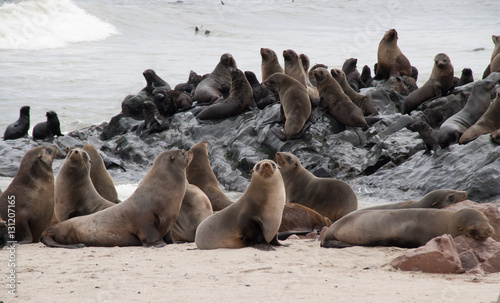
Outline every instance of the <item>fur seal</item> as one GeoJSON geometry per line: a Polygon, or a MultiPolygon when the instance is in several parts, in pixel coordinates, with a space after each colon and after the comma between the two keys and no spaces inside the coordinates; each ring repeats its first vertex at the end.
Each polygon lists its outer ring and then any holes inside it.
{"type": "Polygon", "coordinates": [[[36,124],[33,130],[32,136],[34,140],[42,140],[47,138],[51,138],[55,136],[63,136],[60,129],[60,123],[56,112],[52,111],[46,112],[47,121],[36,124]]]}
{"type": "Polygon", "coordinates": [[[144,122],[139,125],[135,133],[143,139],[149,135],[153,133],[157,133],[162,132],[170,128],[170,122],[163,116],[159,112],[154,102],[150,101],[145,101],[143,105],[144,117],[145,118],[144,122]]]}
{"type": "Polygon", "coordinates": [[[54,177],[52,167],[53,159],[57,155],[58,151],[55,145],[49,146],[42,146],[31,149],[22,157],[18,171],[14,178],[10,184],[0,197],[0,217],[10,221],[15,210],[15,239],[8,240],[14,240],[21,244],[26,243],[34,243],[39,242],[41,233],[50,225],[54,210],[54,177]]]}
{"type": "Polygon", "coordinates": [[[262,85],[258,80],[255,74],[251,71],[245,71],[245,76],[252,88],[254,101],[259,109],[263,109],[269,105],[276,103],[277,99],[275,93],[271,90],[262,86],[262,85]]]}
{"type": "Polygon", "coordinates": [[[500,51],[500,36],[492,35],[492,40],[495,46],[491,56],[490,63],[485,70],[483,74],[483,79],[487,78],[492,72],[500,72],[500,55],[499,57],[500,51]]]}
{"type": "Polygon", "coordinates": [[[251,105],[255,104],[253,98],[253,90],[245,75],[240,69],[230,68],[231,80],[231,84],[230,95],[225,99],[215,104],[213,104],[202,110],[196,117],[198,120],[221,119],[227,118],[238,115],[249,109],[251,105]]]}
{"type": "Polygon", "coordinates": [[[278,245],[277,234],[281,221],[285,200],[285,190],[280,172],[275,162],[270,160],[264,160],[257,163],[252,170],[252,176],[251,181],[247,189],[237,202],[205,219],[197,228],[195,240],[196,246],[200,249],[235,248],[241,248],[251,246],[263,246],[269,249],[271,245],[278,245]]]}
{"type": "Polygon", "coordinates": [[[210,104],[222,96],[221,89],[225,89],[226,87],[230,87],[231,83],[231,77],[229,68],[237,68],[236,62],[231,54],[225,52],[221,57],[219,62],[214,69],[211,74],[206,77],[199,83],[194,92],[193,99],[199,104],[210,104]]]}
{"type": "Polygon", "coordinates": [[[347,79],[345,74],[342,70],[336,69],[332,69],[331,72],[332,77],[336,80],[341,87],[344,93],[350,98],[352,102],[362,110],[365,116],[369,116],[378,115],[378,110],[373,100],[368,97],[368,96],[357,93],[356,91],[352,89],[351,85],[348,84],[347,79]]]}
{"type": "Polygon", "coordinates": [[[219,211],[234,203],[221,191],[216,177],[210,165],[207,141],[202,141],[191,147],[190,151],[193,153],[193,158],[186,170],[187,179],[189,183],[195,185],[203,191],[208,197],[212,205],[213,211],[219,211]]]}
{"type": "Polygon", "coordinates": [[[126,200],[114,206],[86,216],[76,217],[54,225],[48,228],[43,232],[41,242],[50,247],[73,248],[79,248],[83,245],[90,246],[127,246],[162,247],[168,243],[172,243],[171,232],[180,210],[182,201],[186,191],[187,184],[185,170],[192,157],[192,153],[179,150],[164,151],[156,157],[152,167],[138,186],[134,193],[126,200]]]}
{"type": "Polygon", "coordinates": [[[295,79],[283,73],[275,73],[266,79],[263,83],[263,85],[277,91],[279,95],[283,115],[286,120],[283,135],[277,134],[280,139],[290,139],[300,137],[305,129],[304,127],[311,114],[311,103],[308,95],[305,86],[295,79]]]}
{"type": "Polygon", "coordinates": [[[301,58],[299,56],[295,51],[289,49],[283,51],[283,55],[285,62],[284,73],[295,79],[301,83],[307,90],[308,94],[312,100],[319,99],[319,93],[317,88],[312,86],[309,82],[303,67],[301,58]]]}
{"type": "Polygon", "coordinates": [[[172,240],[178,242],[194,242],[196,230],[201,222],[213,214],[211,203],[207,195],[196,186],[189,183],[186,188],[186,192],[182,203],[180,211],[172,231],[172,240]]]}
{"type": "Polygon", "coordinates": [[[115,203],[119,203],[118,195],[113,181],[111,176],[107,170],[103,159],[99,153],[94,146],[88,143],[84,143],[83,150],[89,155],[91,164],[90,171],[90,178],[94,187],[101,197],[111,202],[115,203]]]}
{"type": "Polygon", "coordinates": [[[358,201],[356,195],[350,186],[346,183],[340,180],[331,178],[318,178],[304,168],[299,160],[295,155],[285,152],[278,152],[275,157],[278,164],[284,181],[286,194],[286,201],[301,204],[318,212],[322,215],[329,218],[333,222],[358,208],[358,201]]]}
{"type": "Polygon", "coordinates": [[[459,139],[466,130],[479,120],[479,119],[487,110],[490,104],[490,92],[496,84],[497,81],[487,80],[476,81],[473,87],[470,95],[464,108],[443,122],[439,130],[448,134],[449,142],[458,142],[459,139]]]}
{"type": "Polygon", "coordinates": [[[338,83],[326,69],[322,68],[317,68],[314,72],[320,95],[320,107],[327,109],[329,114],[338,122],[346,126],[368,128],[368,125],[364,117],[363,112],[358,106],[356,106],[344,92],[338,83]]]}
{"type": "Polygon", "coordinates": [[[180,83],[175,86],[174,90],[178,91],[182,91],[187,93],[190,94],[194,91],[196,87],[204,78],[204,77],[191,70],[188,77],[188,81],[185,83],[180,83]]]}
{"type": "Polygon", "coordinates": [[[397,44],[398,34],[395,29],[391,29],[385,33],[379,44],[377,55],[377,60],[378,62],[375,75],[374,80],[388,79],[392,76],[412,76],[412,67],[408,59],[401,51],[397,44]]]}
{"type": "Polygon", "coordinates": [[[500,88],[497,92],[497,96],[482,116],[470,127],[463,133],[459,140],[459,144],[465,144],[475,139],[481,135],[493,132],[500,129],[500,88]]]}
{"type": "Polygon", "coordinates": [[[364,88],[366,87],[365,83],[361,80],[361,75],[357,69],[357,59],[355,58],[346,59],[342,67],[342,70],[345,74],[348,85],[356,92],[359,92],[360,88],[364,88]]]}
{"type": "Polygon", "coordinates": [[[484,240],[492,235],[493,229],[487,218],[482,212],[472,209],[463,209],[456,211],[437,209],[417,209],[375,210],[359,210],[344,217],[330,226],[321,240],[321,246],[328,248],[339,248],[357,245],[364,246],[395,246],[407,248],[414,248],[424,245],[433,238],[445,234],[449,234],[453,237],[463,235],[480,240],[484,240]]]}
{"type": "Polygon", "coordinates": [[[467,192],[463,191],[459,191],[448,189],[441,189],[432,191],[417,201],[410,201],[388,204],[365,208],[362,210],[389,209],[397,209],[420,208],[433,208],[440,209],[452,204],[460,202],[466,200],[467,192]]]}
{"type": "Polygon", "coordinates": [[[460,77],[458,82],[453,86],[458,87],[464,85],[468,83],[474,82],[474,79],[472,70],[469,68],[464,68],[462,71],[461,77],[460,77]]]}
{"type": "Polygon", "coordinates": [[[306,232],[321,231],[324,226],[328,227],[332,224],[331,220],[323,216],[313,209],[297,203],[286,203],[283,212],[281,223],[278,232],[278,239],[282,240],[292,234],[298,232],[302,233],[306,232]]]}
{"type": "Polygon", "coordinates": [[[104,209],[115,205],[116,204],[103,198],[96,190],[93,184],[90,176],[91,172],[91,158],[85,150],[78,148],[74,148],[69,151],[59,171],[55,180],[54,194],[55,198],[54,212],[58,222],[62,222],[73,217],[82,216],[94,213],[104,209]]]}
{"type": "Polygon", "coordinates": [[[3,139],[6,140],[11,140],[29,136],[28,135],[28,132],[30,124],[30,106],[22,106],[20,110],[20,114],[18,120],[8,125],[4,132],[3,139]]]}
{"type": "Polygon", "coordinates": [[[430,77],[423,86],[409,94],[404,101],[403,110],[403,114],[408,114],[426,101],[436,97],[440,97],[446,95],[453,87],[454,69],[449,57],[445,53],[440,53],[435,56],[433,69],[430,77]]]}
{"type": "Polygon", "coordinates": [[[369,87],[373,78],[371,74],[371,70],[369,66],[368,65],[364,65],[362,70],[360,78],[363,82],[367,88],[368,87],[369,87]]]}
{"type": "Polygon", "coordinates": [[[263,82],[270,76],[275,73],[284,73],[284,71],[279,62],[276,53],[272,50],[268,48],[261,48],[260,50],[262,61],[261,66],[262,82],[263,82]]]}

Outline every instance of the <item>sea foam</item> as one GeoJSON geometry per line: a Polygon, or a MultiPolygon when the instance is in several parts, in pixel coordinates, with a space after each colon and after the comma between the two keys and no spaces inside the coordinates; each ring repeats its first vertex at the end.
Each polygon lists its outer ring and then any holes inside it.
{"type": "Polygon", "coordinates": [[[114,26],[110,24],[100,20],[95,16],[90,14],[73,3],[69,0],[30,0],[13,3],[5,3],[0,8],[0,49],[27,49],[31,50],[64,47],[69,43],[102,40],[118,32],[114,26]]]}

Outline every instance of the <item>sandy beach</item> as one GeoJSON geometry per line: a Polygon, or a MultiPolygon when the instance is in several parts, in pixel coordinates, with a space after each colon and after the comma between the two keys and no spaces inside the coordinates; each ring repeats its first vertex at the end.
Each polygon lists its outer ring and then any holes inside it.
{"type": "Polygon", "coordinates": [[[66,302],[70,301],[89,302],[313,302],[325,301],[346,302],[498,302],[500,291],[500,273],[479,276],[464,274],[430,274],[398,271],[387,265],[392,259],[404,253],[406,249],[391,247],[357,247],[342,249],[322,249],[317,240],[286,240],[287,247],[279,247],[274,251],[262,251],[252,248],[236,249],[198,250],[193,243],[169,245],[160,249],[136,247],[106,248],[89,247],[75,250],[48,248],[41,243],[16,246],[17,286],[15,297],[8,293],[7,263],[10,252],[5,249],[0,252],[2,263],[2,287],[0,299],[6,302],[66,302]]]}

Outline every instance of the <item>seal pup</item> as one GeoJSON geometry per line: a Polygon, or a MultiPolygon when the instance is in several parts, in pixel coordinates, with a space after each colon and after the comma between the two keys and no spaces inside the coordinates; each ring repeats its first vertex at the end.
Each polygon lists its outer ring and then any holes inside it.
{"type": "Polygon", "coordinates": [[[276,103],[277,99],[275,93],[271,90],[262,86],[262,85],[258,80],[255,74],[251,71],[245,71],[245,76],[252,88],[254,101],[259,109],[263,109],[269,105],[276,103]]]}
{"type": "Polygon", "coordinates": [[[213,71],[199,83],[194,92],[193,99],[199,104],[210,104],[222,96],[221,89],[228,89],[231,85],[231,77],[229,68],[237,68],[236,62],[231,54],[225,52],[221,57],[219,62],[213,71]]]}
{"type": "Polygon", "coordinates": [[[466,200],[467,196],[467,192],[463,191],[458,191],[450,189],[439,189],[430,192],[423,197],[419,200],[415,201],[408,201],[375,206],[362,209],[364,210],[389,209],[396,209],[419,208],[433,208],[440,209],[452,204],[460,202],[466,200]]]}
{"type": "Polygon", "coordinates": [[[85,143],[82,149],[89,155],[91,164],[90,171],[90,178],[94,187],[101,197],[111,202],[115,203],[119,203],[118,195],[112,178],[108,171],[107,171],[105,163],[102,157],[93,145],[85,143]]]}
{"type": "Polygon", "coordinates": [[[283,240],[293,234],[301,234],[321,231],[324,226],[328,227],[332,224],[331,220],[312,209],[303,205],[296,203],[286,203],[283,212],[281,223],[278,232],[278,239],[283,240]]]}
{"type": "Polygon", "coordinates": [[[285,190],[280,172],[275,162],[270,160],[264,160],[257,163],[252,170],[252,176],[251,181],[247,189],[237,202],[205,219],[198,227],[195,238],[196,246],[200,249],[235,248],[241,248],[251,246],[268,250],[273,249],[271,245],[279,245],[277,234],[281,221],[285,200],[285,190]]]}
{"type": "Polygon", "coordinates": [[[154,102],[150,101],[145,101],[143,107],[144,115],[145,119],[144,122],[139,125],[135,133],[142,139],[153,133],[157,133],[162,132],[170,128],[170,122],[163,116],[159,112],[154,102]]]}
{"type": "Polygon", "coordinates": [[[357,93],[356,91],[352,89],[351,85],[348,84],[347,79],[345,74],[342,70],[336,69],[331,69],[331,73],[332,77],[336,80],[341,87],[344,93],[350,98],[352,102],[362,110],[364,116],[371,116],[378,115],[378,110],[373,100],[368,97],[368,96],[357,93]]]}
{"type": "Polygon", "coordinates": [[[371,70],[369,66],[368,65],[364,65],[362,70],[360,78],[363,82],[367,88],[368,87],[369,87],[373,78],[371,74],[371,70]]]}
{"type": "Polygon", "coordinates": [[[90,176],[91,170],[91,158],[85,150],[78,148],[72,148],[68,153],[59,171],[55,180],[54,195],[55,200],[54,211],[58,222],[62,222],[73,217],[88,215],[115,205],[116,204],[103,198],[96,190],[93,184],[90,176]]]}
{"type": "Polygon", "coordinates": [[[79,248],[85,246],[126,246],[163,247],[168,243],[172,243],[171,232],[179,213],[186,190],[187,184],[185,170],[192,157],[192,153],[181,150],[168,150],[157,156],[150,170],[139,184],[134,193],[126,200],[114,206],[86,216],[76,217],[54,225],[48,228],[43,232],[41,240],[44,244],[50,247],[71,248],[79,248]]]}
{"type": "Polygon", "coordinates": [[[275,73],[266,79],[262,84],[278,92],[281,104],[281,112],[285,119],[284,133],[274,132],[280,140],[285,140],[298,138],[302,136],[305,130],[305,125],[311,114],[311,103],[307,92],[305,86],[295,79],[283,73],[275,73]]]}
{"type": "Polygon", "coordinates": [[[22,106],[20,110],[20,114],[18,120],[8,125],[4,132],[3,139],[6,140],[12,140],[28,136],[28,132],[30,124],[30,106],[22,106]]]}
{"type": "Polygon", "coordinates": [[[361,80],[361,75],[357,69],[357,59],[355,58],[349,58],[351,59],[346,59],[342,67],[342,71],[345,73],[346,79],[349,85],[355,92],[359,92],[360,88],[364,88],[366,87],[365,83],[361,80]]]}
{"type": "Polygon", "coordinates": [[[221,119],[232,117],[242,113],[255,104],[253,97],[253,91],[251,86],[243,72],[240,69],[230,68],[231,80],[231,84],[230,95],[225,99],[209,106],[202,110],[196,117],[198,120],[221,119]]]}
{"type": "Polygon", "coordinates": [[[346,183],[340,180],[332,178],[318,178],[304,168],[299,160],[295,155],[285,152],[277,152],[275,158],[279,166],[284,181],[287,203],[298,203],[310,208],[318,212],[322,215],[328,218],[333,222],[358,208],[358,201],[356,195],[350,186],[346,183]]]}
{"type": "Polygon", "coordinates": [[[363,246],[394,246],[406,248],[414,248],[424,245],[431,239],[444,234],[449,234],[453,237],[463,235],[483,241],[492,235],[494,229],[489,223],[488,219],[482,212],[469,208],[453,211],[438,209],[427,209],[413,208],[415,209],[377,210],[360,210],[345,216],[331,225],[321,239],[321,246],[328,248],[340,248],[358,245],[363,246]]]}
{"type": "Polygon", "coordinates": [[[334,119],[345,126],[368,128],[368,125],[364,117],[362,110],[352,102],[350,98],[346,95],[338,83],[326,69],[322,68],[317,68],[314,72],[320,95],[320,108],[325,108],[334,119]]]}
{"type": "Polygon", "coordinates": [[[190,150],[193,154],[193,158],[187,168],[186,173],[187,179],[189,183],[195,185],[203,191],[208,197],[212,206],[213,211],[219,211],[234,203],[222,192],[223,191],[219,188],[219,184],[215,175],[210,165],[207,141],[202,141],[192,146],[190,150]]]}
{"type": "Polygon", "coordinates": [[[463,133],[459,140],[459,144],[465,144],[475,139],[481,135],[493,132],[500,129],[500,88],[497,92],[497,95],[494,101],[490,104],[488,108],[482,116],[471,126],[463,133]]]}
{"type": "Polygon", "coordinates": [[[174,90],[178,91],[182,91],[187,93],[190,94],[194,91],[196,87],[204,78],[202,75],[198,75],[197,73],[192,70],[191,70],[188,77],[188,81],[185,83],[180,83],[175,86],[174,90]]]}
{"type": "Polygon", "coordinates": [[[55,111],[47,111],[46,113],[47,121],[36,124],[33,130],[32,135],[34,140],[42,140],[47,138],[51,138],[55,136],[63,136],[60,129],[60,122],[57,115],[55,111]]]}
{"type": "Polygon", "coordinates": [[[464,68],[462,71],[462,72],[461,76],[456,84],[453,85],[456,87],[458,87],[464,85],[468,83],[474,82],[474,79],[472,70],[469,68],[464,68]]]}
{"type": "Polygon", "coordinates": [[[412,92],[405,98],[402,114],[408,114],[426,101],[436,97],[440,97],[446,95],[453,87],[454,69],[450,59],[445,53],[440,53],[435,56],[433,69],[430,77],[423,86],[412,92]]]}
{"type": "Polygon", "coordinates": [[[57,155],[58,151],[55,145],[49,146],[42,146],[31,149],[25,153],[21,160],[18,171],[10,184],[0,196],[0,217],[7,220],[11,218],[15,210],[15,239],[8,239],[16,241],[20,244],[39,242],[41,233],[50,225],[54,210],[54,177],[52,167],[53,159],[57,155]]]}
{"type": "Polygon", "coordinates": [[[272,50],[268,48],[261,48],[260,51],[262,60],[261,65],[262,82],[263,82],[270,76],[275,73],[284,73],[284,71],[279,62],[276,53],[272,50]]]}
{"type": "Polygon", "coordinates": [[[374,80],[388,79],[392,76],[412,76],[412,67],[408,59],[401,51],[397,44],[398,34],[395,29],[391,29],[385,33],[379,44],[377,54],[377,66],[374,80]]]}

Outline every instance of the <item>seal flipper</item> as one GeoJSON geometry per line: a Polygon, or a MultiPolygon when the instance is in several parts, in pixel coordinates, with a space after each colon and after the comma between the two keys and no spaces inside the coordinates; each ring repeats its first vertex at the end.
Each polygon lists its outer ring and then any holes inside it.
{"type": "Polygon", "coordinates": [[[241,239],[245,246],[250,246],[260,250],[270,251],[271,250],[276,250],[271,246],[275,239],[277,243],[276,235],[270,243],[267,242],[264,236],[264,231],[262,221],[258,218],[252,217],[254,218],[248,218],[247,222],[245,222],[245,227],[242,231],[242,235],[241,239]]]}
{"type": "Polygon", "coordinates": [[[353,247],[354,245],[340,241],[332,239],[330,240],[325,240],[321,242],[321,247],[328,248],[340,248],[353,247]]]}
{"type": "Polygon", "coordinates": [[[164,243],[170,244],[174,244],[174,242],[172,236],[172,230],[171,230],[167,233],[168,234],[164,236],[163,239],[166,242],[164,243]]]}
{"type": "Polygon", "coordinates": [[[53,235],[52,230],[46,230],[42,235],[40,241],[48,247],[55,248],[62,248],[73,249],[82,248],[86,246],[83,244],[74,244],[68,245],[57,243],[53,237],[53,235]]]}

